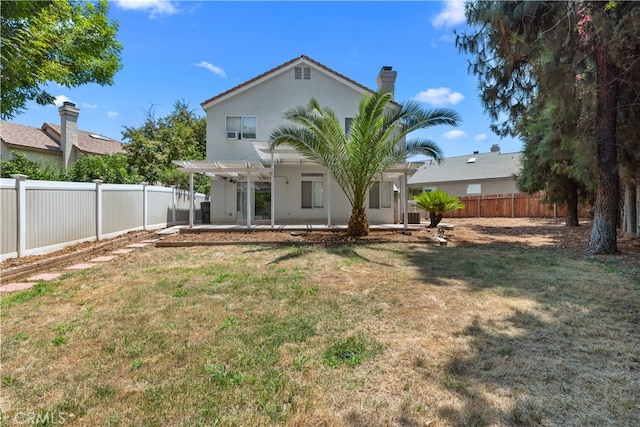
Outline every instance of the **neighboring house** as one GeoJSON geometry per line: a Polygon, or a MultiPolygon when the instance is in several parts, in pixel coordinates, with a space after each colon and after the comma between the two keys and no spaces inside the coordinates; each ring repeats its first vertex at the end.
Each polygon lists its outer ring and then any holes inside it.
{"type": "Polygon", "coordinates": [[[29,159],[43,164],[48,162],[61,165],[65,170],[77,159],[80,154],[101,155],[119,152],[124,152],[123,143],[95,133],[78,130],[77,122],[80,110],[72,103],[66,101],[59,109],[61,120],[60,125],[45,123],[39,128],[4,121],[0,123],[1,155],[1,160],[10,160],[12,152],[22,153],[29,159]]]}
{"type": "MultiPolygon", "coordinates": [[[[285,123],[282,112],[291,107],[306,105],[312,97],[316,97],[322,107],[330,107],[348,131],[352,118],[356,115],[362,95],[372,90],[304,55],[287,62],[203,102],[202,106],[206,113],[207,131],[207,148],[206,161],[176,161],[183,171],[193,173],[205,173],[212,178],[210,219],[213,224],[260,221],[281,224],[346,224],[351,213],[350,205],[342,190],[322,166],[314,163],[285,147],[270,151],[268,141],[270,134],[275,127],[285,123]]],[[[396,210],[406,211],[403,204],[396,201],[395,187],[406,189],[406,175],[414,172],[421,163],[400,164],[375,184],[366,206],[370,224],[392,223],[398,218],[396,210]]],[[[377,75],[378,86],[393,91],[397,72],[385,65],[377,75]]]]}
{"type": "Polygon", "coordinates": [[[470,155],[446,158],[439,164],[434,161],[428,161],[415,172],[407,181],[412,194],[418,194],[424,191],[440,190],[450,195],[458,197],[472,195],[506,194],[517,193],[516,182],[516,176],[521,173],[522,166],[521,153],[500,153],[500,147],[495,143],[488,154],[476,152],[470,155]]]}

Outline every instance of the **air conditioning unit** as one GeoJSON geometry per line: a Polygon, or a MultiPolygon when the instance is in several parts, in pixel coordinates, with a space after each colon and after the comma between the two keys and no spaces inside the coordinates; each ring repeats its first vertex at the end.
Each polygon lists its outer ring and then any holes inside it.
{"type": "Polygon", "coordinates": [[[238,139],[238,132],[236,131],[227,131],[227,139],[238,139]]]}

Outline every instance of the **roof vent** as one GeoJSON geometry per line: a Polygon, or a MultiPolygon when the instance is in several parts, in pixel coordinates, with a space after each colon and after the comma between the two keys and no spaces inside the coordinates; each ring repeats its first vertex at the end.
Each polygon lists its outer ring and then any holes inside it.
{"type": "Polygon", "coordinates": [[[472,157],[468,159],[467,162],[468,163],[475,163],[477,159],[476,157],[472,157]]]}
{"type": "Polygon", "coordinates": [[[91,133],[90,136],[91,137],[95,139],[99,139],[101,140],[108,141],[112,140],[110,138],[100,134],[95,134],[91,133]]]}

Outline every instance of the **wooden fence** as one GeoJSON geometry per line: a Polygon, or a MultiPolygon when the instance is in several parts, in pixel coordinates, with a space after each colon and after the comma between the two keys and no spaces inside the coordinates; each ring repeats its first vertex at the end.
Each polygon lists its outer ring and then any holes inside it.
{"type": "MultiPolygon", "coordinates": [[[[459,197],[460,201],[467,206],[463,209],[456,210],[445,215],[451,218],[480,217],[512,217],[553,218],[564,217],[568,214],[566,206],[558,206],[544,202],[544,194],[542,193],[531,195],[524,193],[469,196],[459,197]]],[[[578,213],[580,217],[587,216],[587,212],[588,206],[580,205],[578,213]]]]}

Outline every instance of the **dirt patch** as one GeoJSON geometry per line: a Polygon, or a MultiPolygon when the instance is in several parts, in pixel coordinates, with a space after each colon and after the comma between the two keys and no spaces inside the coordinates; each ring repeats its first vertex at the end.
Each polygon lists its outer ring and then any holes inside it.
{"type": "MultiPolygon", "coordinates": [[[[586,255],[591,227],[590,221],[581,221],[580,227],[566,227],[562,219],[503,218],[457,218],[444,220],[455,227],[451,230],[444,231],[448,246],[491,245],[505,245],[543,248],[586,255]]],[[[239,231],[212,231],[184,232],[180,234],[161,237],[161,242],[189,242],[193,244],[276,243],[311,243],[329,246],[334,245],[372,243],[425,243],[437,245],[435,238],[437,231],[423,224],[418,227],[412,226],[410,231],[396,230],[373,230],[369,235],[356,239],[349,237],[342,231],[270,231],[254,230],[249,232],[239,231]]],[[[0,265],[2,271],[27,264],[37,263],[50,258],[94,248],[98,249],[104,242],[88,242],[70,246],[49,254],[4,260],[0,265]]],[[[619,259],[637,263],[640,255],[640,239],[620,233],[618,239],[619,259]]],[[[132,234],[125,236],[124,244],[141,236],[132,234]]]]}

